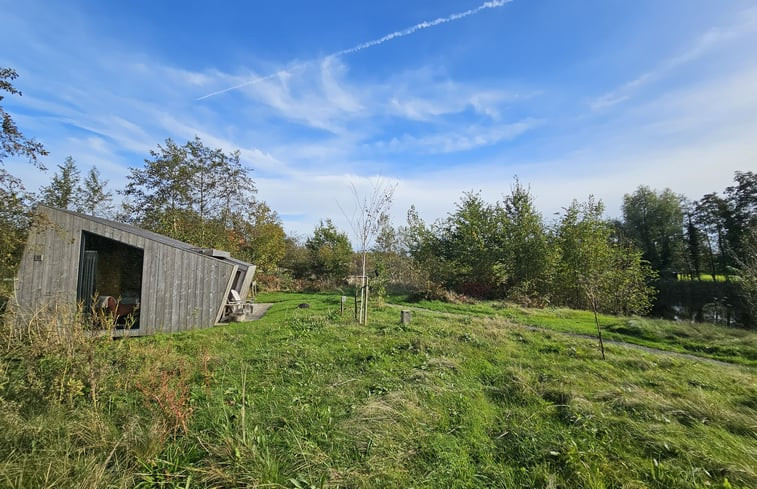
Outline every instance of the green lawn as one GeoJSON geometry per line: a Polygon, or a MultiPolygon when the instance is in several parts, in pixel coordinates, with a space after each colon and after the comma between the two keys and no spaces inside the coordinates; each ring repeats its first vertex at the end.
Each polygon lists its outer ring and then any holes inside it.
{"type": "Polygon", "coordinates": [[[706,273],[702,273],[697,277],[692,275],[684,274],[678,274],[678,280],[685,281],[692,281],[696,280],[708,282],[725,282],[727,278],[732,281],[734,280],[738,280],[738,276],[730,275],[727,277],[723,274],[716,274],[713,280],[713,275],[706,273]]]}
{"type": "Polygon", "coordinates": [[[185,333],[56,348],[42,339],[3,350],[0,367],[0,487],[213,487],[474,488],[567,487],[608,488],[757,487],[757,376],[752,366],[715,364],[610,345],[606,361],[600,360],[595,341],[523,328],[519,323],[581,331],[586,321],[582,312],[500,309],[493,304],[458,306],[420,303],[409,325],[399,325],[399,309],[391,307],[371,311],[370,324],[363,327],[340,315],[338,294],[262,294],[257,300],[276,303],[262,320],[185,333]]]}
{"type": "MultiPolygon", "coordinates": [[[[696,355],[744,365],[757,366],[757,332],[702,323],[679,322],[636,317],[629,318],[600,314],[599,319],[605,338],[666,350],[696,355]]],[[[494,301],[480,301],[473,304],[453,304],[436,301],[408,302],[404,296],[390,297],[390,302],[400,305],[449,313],[455,315],[485,318],[565,332],[596,336],[596,325],[592,312],[558,308],[529,309],[506,303],[494,301]]]]}

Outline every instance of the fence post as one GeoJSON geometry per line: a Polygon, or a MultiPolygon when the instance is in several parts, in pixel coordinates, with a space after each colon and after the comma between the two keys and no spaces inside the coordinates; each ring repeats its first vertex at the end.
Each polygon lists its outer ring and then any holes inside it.
{"type": "Polygon", "coordinates": [[[401,324],[409,324],[411,320],[411,311],[409,310],[401,310],[401,324]]]}

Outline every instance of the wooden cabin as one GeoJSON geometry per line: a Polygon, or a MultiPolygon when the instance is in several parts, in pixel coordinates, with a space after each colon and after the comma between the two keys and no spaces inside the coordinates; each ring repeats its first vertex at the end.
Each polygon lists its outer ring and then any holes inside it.
{"type": "Polygon", "coordinates": [[[158,332],[174,332],[213,326],[228,316],[230,298],[247,298],[255,271],[255,265],[232,258],[227,251],[204,249],[133,226],[105,219],[39,205],[19,268],[16,292],[16,304],[20,314],[27,314],[62,305],[80,304],[83,311],[103,311],[116,317],[115,335],[146,335],[158,332]]]}

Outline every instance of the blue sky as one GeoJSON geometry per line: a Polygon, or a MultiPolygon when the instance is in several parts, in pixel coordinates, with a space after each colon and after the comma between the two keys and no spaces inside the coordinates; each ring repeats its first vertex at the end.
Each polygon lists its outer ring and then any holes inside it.
{"type": "Polygon", "coordinates": [[[139,166],[168,136],[180,142],[198,136],[208,145],[242,152],[243,161],[253,169],[260,197],[280,214],[289,233],[309,234],[319,219],[330,217],[347,230],[341,209],[352,207],[351,183],[364,190],[376,176],[397,183],[392,214],[399,224],[412,203],[428,222],[447,214],[464,191],[479,191],[492,202],[510,190],[515,174],[530,187],[547,219],[575,198],[583,200],[591,193],[606,202],[608,215],[617,216],[622,196],[642,184],[660,189],[668,187],[693,199],[731,184],[734,170],[757,170],[757,6],[751,1],[492,0],[356,1],[224,2],[86,1],[48,2],[0,0],[0,65],[16,68],[23,97],[8,97],[2,102],[24,132],[47,145],[47,175],[18,160],[6,160],[6,166],[33,190],[48,181],[56,165],[71,154],[84,171],[95,164],[115,189],[124,185],[128,167],[139,166]]]}

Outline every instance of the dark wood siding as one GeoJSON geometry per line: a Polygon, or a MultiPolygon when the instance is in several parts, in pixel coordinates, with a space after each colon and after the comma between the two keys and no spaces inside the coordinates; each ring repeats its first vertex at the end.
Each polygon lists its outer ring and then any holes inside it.
{"type": "Polygon", "coordinates": [[[237,266],[232,263],[198,253],[194,251],[157,240],[78,214],[40,206],[38,210],[39,222],[32,228],[18,273],[17,302],[21,312],[29,312],[63,303],[72,305],[76,302],[82,231],[87,231],[144,250],[140,305],[140,328],[123,333],[131,335],[143,335],[160,331],[171,332],[214,326],[226,300],[237,266]],[[35,255],[42,255],[42,261],[35,261],[35,255]]]}

